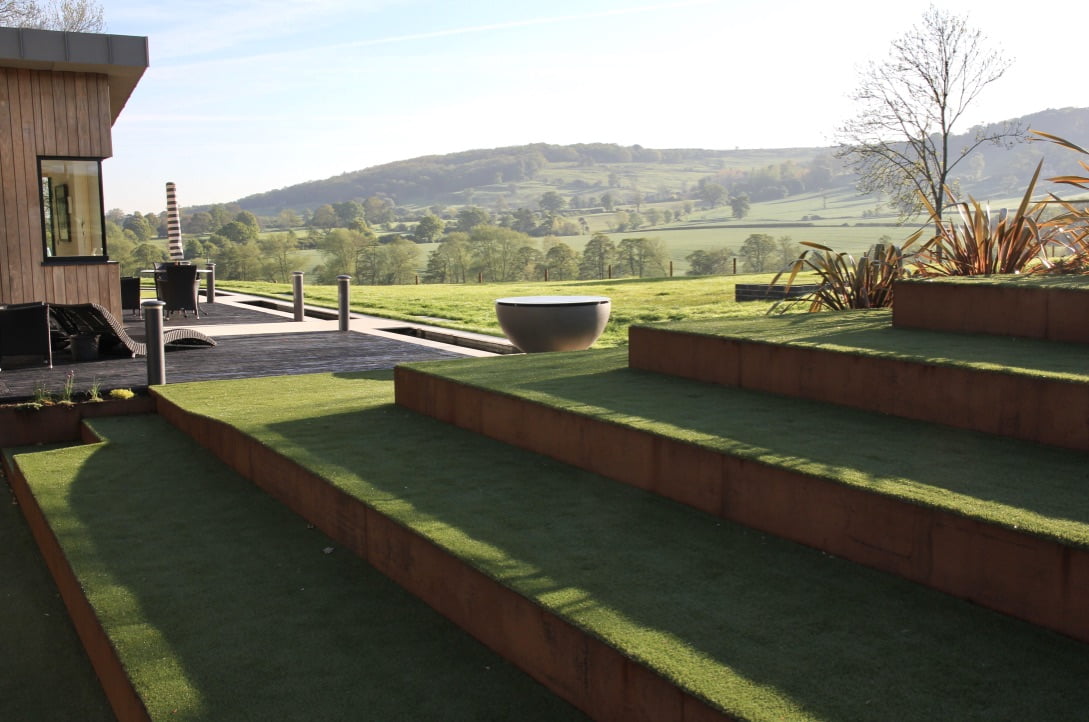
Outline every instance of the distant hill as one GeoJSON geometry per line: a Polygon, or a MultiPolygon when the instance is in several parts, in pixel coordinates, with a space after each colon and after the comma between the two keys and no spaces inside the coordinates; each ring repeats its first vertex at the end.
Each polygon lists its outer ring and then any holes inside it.
{"type": "MultiPolygon", "coordinates": [[[[854,177],[844,174],[832,157],[834,147],[751,150],[657,149],[602,143],[564,145],[536,144],[427,156],[390,163],[245,197],[237,204],[259,215],[273,215],[288,207],[300,211],[322,205],[377,196],[388,196],[399,206],[419,207],[473,204],[491,208],[536,207],[536,201],[546,190],[554,190],[566,197],[574,208],[597,203],[606,192],[625,203],[637,194],[648,201],[689,197],[702,179],[716,180],[731,190],[759,176],[770,192],[790,194],[813,189],[816,182],[839,188],[854,186],[854,177]]],[[[987,145],[976,150],[953,174],[964,192],[981,199],[1019,196],[1040,158],[1045,158],[1044,176],[1077,171],[1079,157],[1048,142],[1021,143],[1009,149],[987,145]]],[[[1017,119],[1023,126],[1065,137],[1079,144],[1089,144],[1089,108],[1068,108],[1044,111],[1017,119]]],[[[975,133],[976,128],[954,139],[954,151],[964,146],[975,133]]]]}

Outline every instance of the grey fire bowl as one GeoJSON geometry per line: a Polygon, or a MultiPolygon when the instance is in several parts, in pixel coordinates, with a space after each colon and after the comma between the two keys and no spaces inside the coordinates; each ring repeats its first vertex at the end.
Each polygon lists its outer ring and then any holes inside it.
{"type": "Polygon", "coordinates": [[[589,348],[602,333],[609,319],[612,301],[607,297],[593,296],[528,296],[497,299],[496,304],[497,319],[505,335],[517,347],[526,353],[557,351],[581,350],[589,348]]]}

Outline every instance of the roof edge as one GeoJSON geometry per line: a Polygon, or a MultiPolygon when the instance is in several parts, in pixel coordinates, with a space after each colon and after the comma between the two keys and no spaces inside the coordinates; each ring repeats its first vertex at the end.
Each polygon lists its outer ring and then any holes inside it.
{"type": "Polygon", "coordinates": [[[0,67],[66,72],[99,73],[107,76],[110,90],[111,123],[115,122],[149,64],[148,39],[142,36],[133,36],[0,27],[0,67]]]}

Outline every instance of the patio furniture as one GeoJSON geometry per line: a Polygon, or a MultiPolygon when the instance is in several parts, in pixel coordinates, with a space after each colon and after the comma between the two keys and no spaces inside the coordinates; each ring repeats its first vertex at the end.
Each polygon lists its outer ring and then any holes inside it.
{"type": "Polygon", "coordinates": [[[166,316],[175,311],[182,311],[184,317],[187,311],[192,310],[199,320],[200,314],[198,295],[199,291],[199,283],[198,268],[190,264],[163,264],[156,271],[155,278],[157,298],[165,303],[164,312],[166,316]]]}
{"type": "Polygon", "coordinates": [[[25,356],[41,356],[51,369],[53,365],[52,352],[52,341],[47,304],[40,302],[0,306],[0,362],[4,357],[25,356]]]}
{"type": "MultiPolygon", "coordinates": [[[[51,320],[58,329],[70,336],[95,335],[99,337],[99,351],[103,353],[112,353],[134,357],[146,355],[146,344],[131,338],[123,327],[108,310],[94,303],[85,304],[50,304],[48,308],[51,320]]],[[[185,328],[164,330],[163,337],[166,348],[190,346],[216,346],[215,340],[194,330],[185,328]]]]}
{"type": "Polygon", "coordinates": [[[592,296],[532,296],[503,298],[496,300],[497,318],[504,333],[511,342],[521,350],[528,353],[587,349],[597,340],[607,324],[611,309],[611,301],[608,297],[592,296]]]}
{"type": "Polygon", "coordinates": [[[124,311],[132,311],[138,318],[141,314],[141,279],[138,277],[123,277],[120,279],[121,287],[121,306],[124,311]]]}

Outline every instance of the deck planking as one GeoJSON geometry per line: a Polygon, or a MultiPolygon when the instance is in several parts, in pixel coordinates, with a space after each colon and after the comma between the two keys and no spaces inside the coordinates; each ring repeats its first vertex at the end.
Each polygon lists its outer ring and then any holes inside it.
{"type": "MultiPolygon", "coordinates": [[[[203,304],[200,319],[175,313],[164,323],[165,329],[233,324],[263,324],[269,332],[218,337],[216,347],[176,348],[165,353],[166,383],[331,372],[351,372],[391,368],[400,362],[458,358],[464,355],[455,351],[363,333],[323,330],[307,331],[297,323],[279,316],[233,304],[203,304]]],[[[86,392],[96,381],[103,392],[117,388],[141,390],[147,387],[147,358],[104,356],[95,361],[73,362],[66,352],[55,353],[53,369],[35,362],[0,367],[0,402],[20,401],[34,396],[37,389],[44,388],[56,395],[63,390],[68,373],[73,373],[73,387],[76,393],[86,392]]],[[[144,340],[144,321],[126,311],[123,320],[130,335],[139,340],[144,340]]]]}

